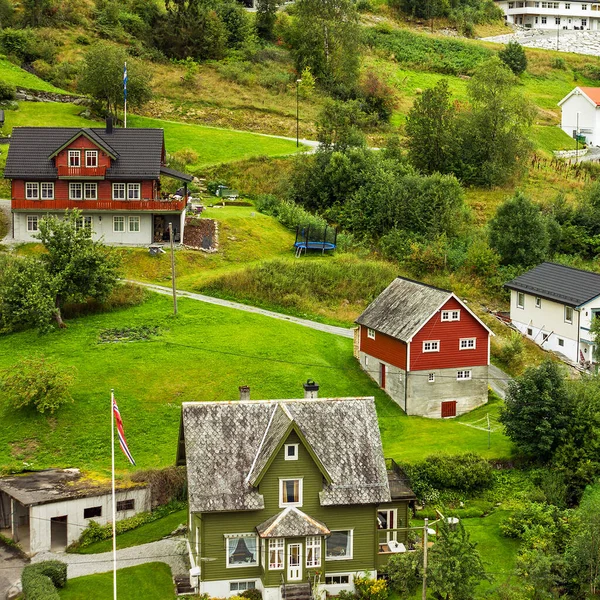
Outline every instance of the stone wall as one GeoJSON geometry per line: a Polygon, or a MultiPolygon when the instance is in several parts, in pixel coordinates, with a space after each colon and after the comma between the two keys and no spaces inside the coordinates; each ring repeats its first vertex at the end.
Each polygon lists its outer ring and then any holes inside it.
{"type": "Polygon", "coordinates": [[[21,100],[35,102],[56,102],[80,104],[84,104],[88,102],[88,99],[84,97],[76,95],[62,94],[36,90],[30,90],[26,88],[16,87],[16,99],[21,100]]]}
{"type": "Polygon", "coordinates": [[[218,223],[212,219],[193,217],[186,217],[185,224],[183,244],[186,248],[197,249],[211,253],[216,252],[218,248],[218,223]]]}

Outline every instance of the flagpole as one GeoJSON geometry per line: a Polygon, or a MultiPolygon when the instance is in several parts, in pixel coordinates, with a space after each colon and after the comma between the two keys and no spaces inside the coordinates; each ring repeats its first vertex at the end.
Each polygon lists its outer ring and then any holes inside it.
{"type": "Polygon", "coordinates": [[[112,474],[112,526],[113,548],[113,596],[114,600],[117,600],[117,568],[116,545],[116,507],[115,484],[115,462],[114,423],[114,389],[111,389],[111,452],[112,474]]]}
{"type": "Polygon", "coordinates": [[[127,128],[127,64],[125,61],[124,68],[124,128],[127,128]]]}

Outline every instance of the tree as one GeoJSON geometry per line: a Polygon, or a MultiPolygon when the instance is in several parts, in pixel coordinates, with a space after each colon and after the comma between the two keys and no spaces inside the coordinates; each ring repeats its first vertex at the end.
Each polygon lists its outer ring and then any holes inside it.
{"type": "Polygon", "coordinates": [[[499,253],[503,265],[516,265],[526,267],[532,266],[543,262],[548,254],[549,246],[549,238],[545,220],[538,206],[533,203],[521,192],[517,192],[514,197],[506,200],[497,210],[495,215],[489,223],[489,245],[499,253]]]}
{"type": "Polygon", "coordinates": [[[568,392],[562,370],[555,362],[547,360],[538,367],[529,367],[522,376],[514,380],[509,386],[505,404],[500,416],[506,434],[522,452],[543,462],[551,460],[556,450],[564,440],[572,411],[568,392]]]}
{"type": "Polygon", "coordinates": [[[108,113],[117,115],[118,107],[122,106],[124,101],[123,84],[123,71],[125,62],[127,62],[128,77],[127,88],[127,99],[129,107],[138,107],[149,101],[152,95],[150,84],[150,77],[146,68],[128,56],[125,49],[105,42],[99,42],[90,48],[86,53],[84,59],[84,66],[79,83],[79,89],[84,93],[90,94],[93,98],[104,105],[108,113]]]}
{"type": "Polygon", "coordinates": [[[322,149],[343,152],[349,148],[366,146],[366,139],[361,130],[368,116],[362,111],[359,101],[354,100],[344,102],[327,99],[317,121],[317,137],[322,149]]]}
{"type": "Polygon", "coordinates": [[[470,535],[460,521],[455,529],[450,529],[443,519],[440,523],[439,538],[431,550],[429,559],[428,574],[429,588],[437,600],[472,600],[476,586],[484,579],[488,579],[480,555],[476,548],[477,544],[470,541],[470,535]]]}
{"type": "Polygon", "coordinates": [[[44,25],[48,17],[52,4],[52,0],[22,0],[23,12],[23,23],[32,27],[40,27],[44,25]]]}
{"type": "Polygon", "coordinates": [[[54,304],[54,318],[60,328],[65,326],[60,313],[66,301],[81,302],[90,297],[102,301],[106,299],[118,281],[118,257],[100,242],[91,240],[92,233],[88,228],[77,225],[81,218],[80,210],[66,211],[63,220],[50,215],[39,221],[39,233],[35,235],[45,247],[46,252],[40,256],[54,304]]]}
{"type": "Polygon", "coordinates": [[[296,72],[301,73],[308,65],[314,77],[327,87],[336,91],[341,95],[349,96],[354,88],[358,79],[359,65],[359,49],[360,31],[355,3],[351,0],[298,0],[295,5],[295,18],[290,30],[289,41],[296,66],[296,72]]]}
{"type": "Polygon", "coordinates": [[[0,0],[0,29],[8,27],[12,24],[12,21],[14,13],[14,8],[9,0],[0,0]]]}
{"type": "Polygon", "coordinates": [[[23,359],[1,373],[0,386],[4,397],[15,409],[33,407],[40,413],[48,412],[52,414],[62,405],[73,400],[69,391],[74,381],[73,369],[59,367],[56,363],[41,356],[29,359],[23,359]]]}
{"type": "Polygon", "coordinates": [[[415,101],[407,116],[406,127],[408,154],[411,164],[424,173],[429,174],[436,172],[445,173],[449,171],[455,148],[455,132],[456,112],[452,104],[447,79],[441,79],[434,87],[424,91],[422,95],[415,101]]]}
{"type": "Polygon", "coordinates": [[[256,29],[259,36],[260,37],[266,40],[273,40],[274,36],[274,27],[276,19],[276,15],[279,4],[279,0],[258,0],[256,14],[256,29]]]}
{"type": "Polygon", "coordinates": [[[517,42],[511,40],[498,54],[499,57],[504,64],[517,76],[523,73],[527,67],[527,59],[524,48],[517,42]]]}
{"type": "Polygon", "coordinates": [[[402,597],[412,597],[422,582],[423,549],[418,549],[412,552],[394,554],[389,558],[387,563],[384,568],[388,579],[388,583],[391,590],[402,597]]]}

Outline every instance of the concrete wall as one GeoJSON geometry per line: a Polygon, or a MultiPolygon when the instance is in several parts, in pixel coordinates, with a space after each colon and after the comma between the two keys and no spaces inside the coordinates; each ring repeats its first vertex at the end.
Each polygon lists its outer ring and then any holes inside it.
{"type": "Polygon", "coordinates": [[[421,371],[408,373],[407,390],[407,415],[418,415],[433,418],[441,418],[441,402],[446,401],[456,401],[456,417],[486,403],[488,399],[488,367],[483,365],[478,367],[467,367],[472,373],[472,380],[457,380],[457,372],[460,368],[434,370],[427,372],[421,371]],[[434,373],[434,382],[429,382],[429,372],[434,373]]]}
{"type": "Polygon", "coordinates": [[[562,106],[561,128],[571,137],[577,129],[577,114],[579,111],[579,128],[580,134],[585,136],[587,141],[595,146],[600,145],[600,132],[598,120],[598,109],[592,105],[588,99],[582,95],[575,93],[562,106]],[[582,130],[586,130],[585,134],[582,130]],[[591,133],[587,132],[591,129],[591,133]]]}
{"type": "MultiPolygon", "coordinates": [[[[103,525],[112,521],[112,498],[111,493],[99,496],[73,499],[30,507],[30,554],[49,551],[51,547],[51,519],[55,517],[67,516],[67,544],[70,544],[78,539],[91,520],[103,525]],[[89,519],[84,519],[84,508],[102,506],[102,516],[89,519]]],[[[134,510],[122,511],[117,511],[117,521],[132,516],[138,513],[150,510],[150,488],[137,488],[129,490],[117,491],[116,496],[117,501],[132,499],[136,500],[134,510]]]]}
{"type": "Polygon", "coordinates": [[[385,384],[384,389],[393,400],[404,410],[405,408],[405,382],[406,372],[399,368],[378,358],[373,357],[361,351],[359,355],[360,365],[369,375],[373,379],[381,386],[380,374],[381,372],[381,364],[385,364],[386,370],[385,384]]]}
{"type": "MultiPolygon", "coordinates": [[[[101,239],[107,244],[140,245],[150,245],[154,240],[153,214],[136,212],[127,213],[123,212],[115,212],[91,213],[87,212],[83,214],[92,218],[93,240],[101,239]],[[125,216],[125,232],[114,232],[113,216],[125,216]],[[134,217],[140,217],[140,232],[129,232],[129,216],[134,217]]],[[[17,212],[13,214],[14,224],[14,240],[24,242],[36,242],[35,233],[27,231],[27,216],[36,215],[41,219],[46,213],[24,212],[17,212]]],[[[169,213],[164,216],[173,221],[180,232],[185,225],[185,210],[180,213],[169,213]]],[[[54,213],[54,216],[62,217],[64,213],[54,213]]]]}

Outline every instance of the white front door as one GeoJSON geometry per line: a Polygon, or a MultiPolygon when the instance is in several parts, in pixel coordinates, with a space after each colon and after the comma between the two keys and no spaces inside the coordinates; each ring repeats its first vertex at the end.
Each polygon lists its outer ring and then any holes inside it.
{"type": "Polygon", "coordinates": [[[298,543],[293,543],[288,545],[288,581],[298,581],[302,580],[302,544],[298,543]]]}

